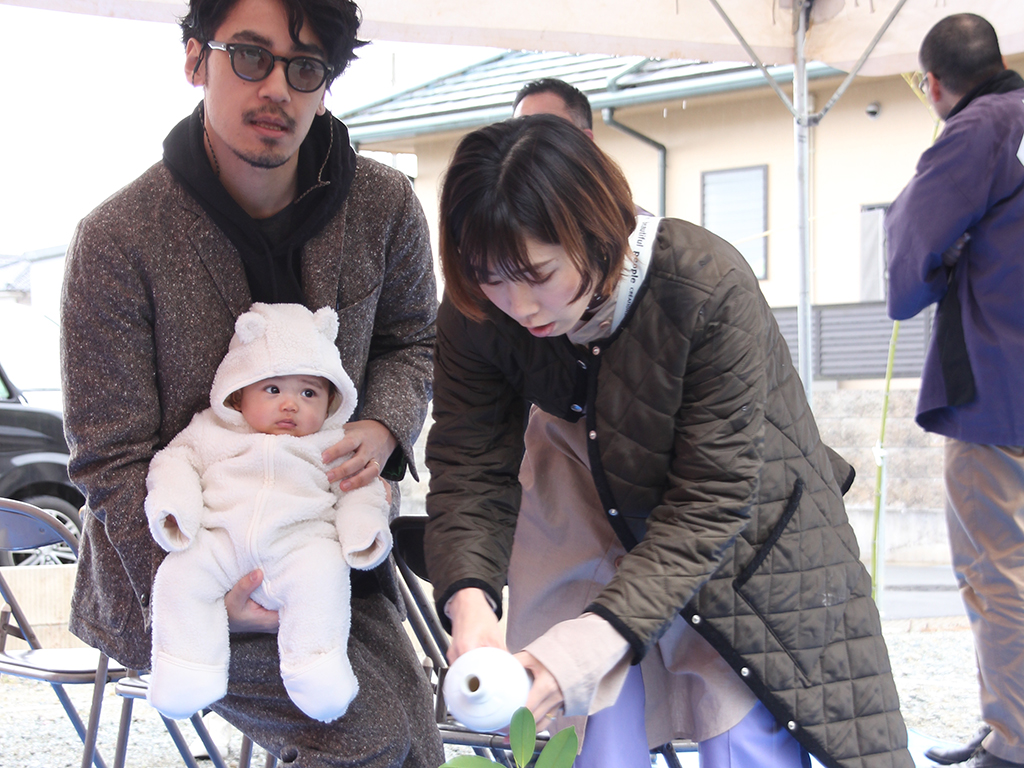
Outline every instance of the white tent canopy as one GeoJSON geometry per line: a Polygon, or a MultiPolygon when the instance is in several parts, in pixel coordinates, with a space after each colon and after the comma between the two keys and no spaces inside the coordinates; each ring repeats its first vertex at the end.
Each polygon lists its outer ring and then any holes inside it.
{"type": "MultiPolygon", "coordinates": [[[[769,76],[770,83],[794,115],[798,199],[797,210],[800,283],[798,305],[799,372],[810,402],[812,397],[810,284],[809,133],[846,88],[853,74],[888,75],[916,70],[920,40],[938,20],[953,13],[972,12],[986,17],[996,28],[1004,54],[1024,52],[1024,0],[638,0],[380,0],[357,0],[363,12],[361,35],[364,39],[585,53],[715,61],[753,61],[758,64],[795,64],[792,100],[769,76]],[[820,61],[852,73],[820,113],[809,114],[806,62],[820,61]]],[[[0,0],[23,6],[143,20],[173,22],[186,11],[183,0],[0,0]]]]}
{"type": "MultiPolygon", "coordinates": [[[[604,0],[520,0],[516,3],[454,0],[411,3],[406,0],[368,0],[363,4],[366,33],[374,37],[407,41],[471,44],[518,49],[592,52],[665,58],[693,58],[705,60],[747,60],[747,56],[709,0],[645,0],[640,3],[604,0]]],[[[1024,4],[1019,0],[908,0],[862,70],[862,74],[883,75],[915,70],[920,39],[937,20],[952,13],[971,11],[985,16],[993,22],[1008,53],[1024,50],[1024,4]]],[[[815,0],[805,51],[808,60],[818,60],[848,72],[892,10],[898,0],[815,0]]],[[[763,63],[794,63],[792,0],[719,0],[723,10],[732,19],[763,63]]]]}
{"type": "MultiPolygon", "coordinates": [[[[362,0],[362,36],[368,39],[497,47],[501,48],[638,55],[656,58],[693,58],[705,60],[747,60],[747,55],[709,0],[643,0],[636,2],[601,0],[422,0],[362,0]]],[[[973,12],[987,17],[995,26],[1005,53],[1024,52],[1024,3],[1020,0],[908,0],[861,71],[865,75],[885,75],[917,69],[916,54],[922,37],[937,20],[952,13],[973,12]]],[[[849,71],[899,0],[815,0],[805,47],[806,59],[821,61],[849,71]]],[[[794,63],[793,0],[720,0],[720,5],[764,63],[794,63]]],[[[171,22],[183,13],[185,5],[177,0],[0,0],[15,5],[115,17],[171,22]]]]}

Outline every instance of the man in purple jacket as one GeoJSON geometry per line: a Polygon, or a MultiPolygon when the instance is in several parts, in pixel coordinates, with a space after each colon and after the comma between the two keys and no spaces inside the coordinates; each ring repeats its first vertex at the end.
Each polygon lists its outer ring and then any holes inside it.
{"type": "Polygon", "coordinates": [[[945,436],[945,474],[948,529],[954,569],[975,638],[984,725],[972,741],[955,749],[929,751],[931,759],[947,764],[969,760],[971,768],[1001,768],[1024,765],[1024,271],[1024,78],[1005,68],[994,29],[985,19],[973,14],[956,14],[943,19],[927,33],[919,53],[923,91],[946,126],[935,144],[922,155],[913,178],[890,208],[886,218],[889,247],[888,313],[896,320],[912,317],[934,301],[938,303],[935,328],[923,371],[916,420],[925,430],[945,436]]]}

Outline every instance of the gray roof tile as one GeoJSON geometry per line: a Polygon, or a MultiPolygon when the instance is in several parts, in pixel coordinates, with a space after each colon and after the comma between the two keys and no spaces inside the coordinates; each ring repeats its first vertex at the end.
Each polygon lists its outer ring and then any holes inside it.
{"type": "MultiPolygon", "coordinates": [[[[509,117],[514,96],[523,84],[540,78],[555,77],[569,82],[587,94],[595,111],[743,89],[768,87],[758,67],[748,63],[647,59],[639,56],[619,57],[597,54],[575,54],[544,52],[508,51],[448,75],[339,115],[349,128],[353,143],[367,143],[475,127],[509,117]]],[[[768,67],[776,81],[787,82],[792,79],[793,65],[768,67]]],[[[807,67],[810,78],[842,74],[824,65],[813,63],[807,67]]]]}

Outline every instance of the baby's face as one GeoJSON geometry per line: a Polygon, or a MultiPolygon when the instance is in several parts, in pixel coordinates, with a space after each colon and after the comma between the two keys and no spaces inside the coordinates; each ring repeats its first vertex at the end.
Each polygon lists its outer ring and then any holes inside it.
{"type": "Polygon", "coordinates": [[[261,380],[242,389],[239,409],[246,421],[253,430],[266,434],[302,436],[316,433],[326,420],[330,399],[329,383],[324,378],[308,375],[288,375],[261,380]]]}

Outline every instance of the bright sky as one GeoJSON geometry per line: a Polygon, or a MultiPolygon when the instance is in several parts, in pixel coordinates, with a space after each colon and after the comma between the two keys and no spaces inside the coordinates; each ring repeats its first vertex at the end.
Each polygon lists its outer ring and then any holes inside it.
{"type": "MultiPolygon", "coordinates": [[[[0,124],[0,256],[12,256],[68,243],[77,221],[96,205],[161,158],[163,137],[198,103],[202,92],[189,86],[183,71],[184,50],[177,25],[116,19],[32,9],[0,4],[0,50],[4,50],[7,64],[3,79],[4,117],[0,124]]],[[[327,106],[339,113],[448,73],[489,55],[488,49],[449,46],[378,43],[360,49],[360,57],[334,84],[327,106]]]]}

